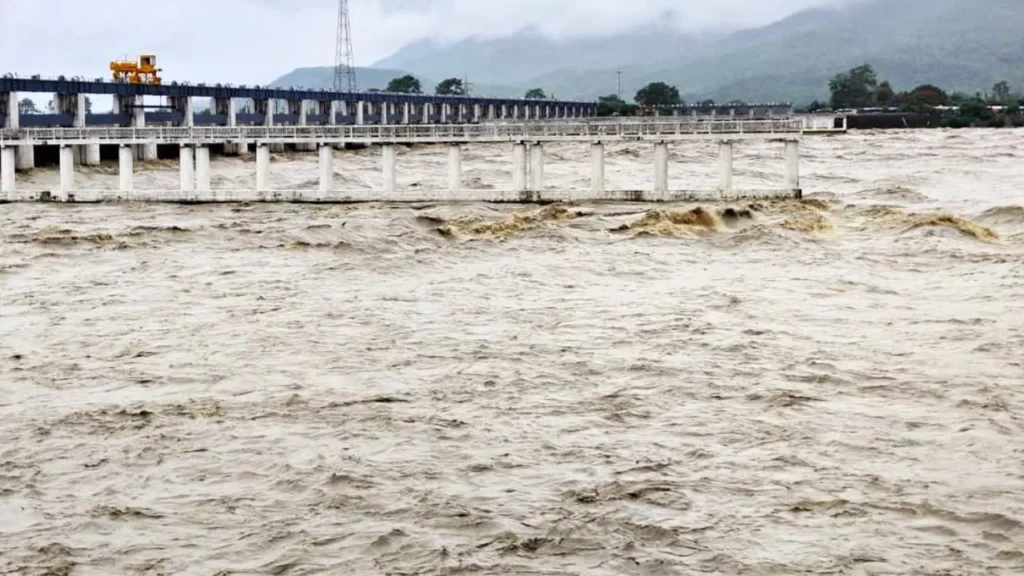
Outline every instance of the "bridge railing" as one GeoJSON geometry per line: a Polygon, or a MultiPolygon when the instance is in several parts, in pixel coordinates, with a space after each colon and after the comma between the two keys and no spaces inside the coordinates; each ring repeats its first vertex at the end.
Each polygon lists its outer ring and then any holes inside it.
{"type": "Polygon", "coordinates": [[[295,126],[183,127],[138,127],[32,128],[0,130],[0,143],[16,144],[28,141],[54,143],[65,141],[141,141],[179,143],[199,142],[300,140],[361,141],[493,141],[579,139],[637,139],[691,135],[777,134],[800,134],[806,126],[801,119],[787,118],[759,120],[697,120],[616,122],[472,124],[430,125],[295,126]]]}

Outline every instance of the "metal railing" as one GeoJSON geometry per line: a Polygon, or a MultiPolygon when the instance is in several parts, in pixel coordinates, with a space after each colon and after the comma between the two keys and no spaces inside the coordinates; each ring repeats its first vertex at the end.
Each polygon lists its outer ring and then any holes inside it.
{"type": "Polygon", "coordinates": [[[9,145],[25,144],[29,142],[56,144],[67,141],[80,143],[85,142],[217,143],[230,141],[305,142],[425,142],[478,141],[485,142],[531,140],[577,140],[596,139],[623,140],[702,135],[773,134],[787,135],[800,134],[805,128],[804,120],[796,118],[759,120],[677,120],[630,122],[531,123],[489,124],[314,126],[177,127],[138,127],[28,128],[0,130],[0,142],[9,145]]]}

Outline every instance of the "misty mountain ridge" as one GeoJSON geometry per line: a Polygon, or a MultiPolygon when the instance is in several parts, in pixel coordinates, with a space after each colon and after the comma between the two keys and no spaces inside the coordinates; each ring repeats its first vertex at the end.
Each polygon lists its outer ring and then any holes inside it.
{"type": "Polygon", "coordinates": [[[618,72],[622,71],[622,93],[627,100],[648,81],[665,81],[678,87],[686,100],[710,98],[720,101],[733,99],[807,102],[828,97],[827,82],[832,75],[864,63],[872,63],[881,78],[890,80],[898,90],[926,83],[968,92],[985,91],[1000,79],[1024,88],[1024,0],[868,0],[841,7],[816,8],[799,12],[766,26],[726,33],[689,34],[665,25],[650,25],[627,32],[592,38],[551,40],[530,29],[504,38],[470,38],[447,45],[429,41],[414,42],[375,64],[364,76],[375,80],[373,70],[382,68],[378,85],[360,81],[361,87],[383,87],[391,77],[408,72],[422,78],[425,91],[430,91],[436,81],[425,78],[466,77],[473,83],[491,88],[496,96],[521,96],[526,88],[539,87],[562,98],[590,99],[617,91],[618,72]]]}

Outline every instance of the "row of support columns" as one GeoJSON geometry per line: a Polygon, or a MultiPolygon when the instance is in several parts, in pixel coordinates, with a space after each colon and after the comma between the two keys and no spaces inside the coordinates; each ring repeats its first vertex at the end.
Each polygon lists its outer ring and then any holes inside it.
{"type": "MultiPolygon", "coordinates": [[[[530,189],[539,191],[544,189],[544,148],[541,142],[530,143],[518,142],[513,144],[512,188],[519,191],[530,189]]],[[[719,191],[733,192],[733,141],[722,141],[719,145],[719,191]]],[[[655,142],[655,169],[654,190],[658,192],[669,192],[668,168],[669,162],[669,151],[667,142],[655,142]]],[[[785,141],[786,172],[784,185],[787,190],[799,190],[799,141],[785,141]]],[[[603,193],[605,188],[604,143],[594,142],[590,147],[592,173],[591,186],[593,193],[603,193]]],[[[461,144],[451,144],[448,150],[448,191],[453,194],[461,191],[462,153],[461,144]]],[[[382,150],[383,191],[390,194],[396,192],[396,150],[394,145],[384,144],[382,150]]],[[[331,145],[321,144],[319,148],[320,182],[319,190],[326,193],[333,188],[333,159],[331,145]]],[[[263,192],[270,190],[270,151],[268,145],[260,144],[257,148],[257,190],[263,192]]]]}
{"type": "MultiPolygon", "coordinates": [[[[515,142],[513,148],[512,188],[518,191],[532,190],[539,191],[544,189],[544,148],[541,142],[515,142]]],[[[180,190],[187,193],[210,190],[210,149],[206,146],[182,145],[180,149],[180,190]]],[[[668,168],[669,151],[667,142],[654,142],[654,191],[669,192],[668,168]]],[[[785,190],[800,191],[799,170],[800,151],[798,141],[785,141],[785,190]]],[[[16,146],[0,147],[0,192],[9,193],[15,191],[16,146]]],[[[733,142],[727,140],[719,142],[719,191],[733,192],[733,142]]],[[[271,192],[270,172],[271,145],[259,142],[256,147],[256,191],[271,192]]],[[[60,191],[65,198],[74,191],[74,146],[62,145],[59,152],[60,166],[60,191]]],[[[592,174],[590,187],[594,193],[601,194],[605,189],[604,143],[594,141],[590,146],[592,174]]],[[[133,164],[136,154],[131,145],[121,145],[119,151],[119,190],[126,193],[133,191],[133,164]]],[[[327,193],[333,188],[333,144],[320,143],[318,147],[320,175],[319,190],[327,193]]],[[[382,147],[383,191],[391,195],[397,191],[396,174],[396,150],[394,145],[386,144],[382,147]]],[[[462,162],[461,144],[451,144],[448,150],[448,190],[453,196],[461,190],[462,162]]]]}

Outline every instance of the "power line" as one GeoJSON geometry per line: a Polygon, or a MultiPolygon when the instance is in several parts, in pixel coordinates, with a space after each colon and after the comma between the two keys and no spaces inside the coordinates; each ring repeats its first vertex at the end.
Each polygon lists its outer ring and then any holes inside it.
{"type": "Polygon", "coordinates": [[[357,85],[353,60],[353,54],[348,0],[339,0],[334,77],[333,87],[335,91],[357,92],[357,85]]]}

